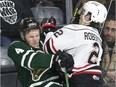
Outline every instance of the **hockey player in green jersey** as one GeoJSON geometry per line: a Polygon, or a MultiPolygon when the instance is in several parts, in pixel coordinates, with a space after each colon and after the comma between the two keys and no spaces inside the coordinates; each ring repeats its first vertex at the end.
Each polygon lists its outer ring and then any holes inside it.
{"type": "Polygon", "coordinates": [[[60,67],[66,67],[67,71],[71,70],[71,67],[72,69],[74,63],[73,60],[72,56],[69,54],[62,52],[55,55],[46,54],[42,51],[40,45],[39,47],[40,37],[40,32],[41,28],[38,24],[34,18],[26,18],[22,20],[20,24],[21,28],[20,29],[20,33],[21,39],[19,40],[17,40],[11,43],[8,49],[8,55],[13,61],[16,67],[18,75],[18,77],[21,82],[23,86],[24,87],[63,87],[63,86],[60,82],[59,75],[58,77],[59,73],[56,71],[56,67],[52,65],[55,63],[59,64],[60,67]],[[60,61],[58,62],[56,61],[60,61]]]}

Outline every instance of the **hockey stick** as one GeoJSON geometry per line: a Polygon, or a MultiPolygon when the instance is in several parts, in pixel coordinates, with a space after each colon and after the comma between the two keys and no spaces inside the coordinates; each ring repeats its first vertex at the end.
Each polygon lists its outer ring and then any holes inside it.
{"type": "Polygon", "coordinates": [[[66,87],[69,87],[68,75],[67,77],[68,74],[66,68],[61,68],[64,73],[65,77],[66,85],[66,87]]]}
{"type": "MultiPolygon", "coordinates": [[[[61,67],[60,63],[58,63],[62,61],[61,60],[57,60],[57,58],[55,64],[57,68],[57,71],[59,71],[59,74],[62,79],[63,76],[62,85],[63,83],[63,87],[69,87],[68,74],[66,69],[66,65],[61,67]]],[[[57,53],[60,57],[64,55],[64,51],[59,50],[57,53]]],[[[69,57],[66,55],[65,53],[65,57],[69,57]]]]}
{"type": "Polygon", "coordinates": [[[70,21],[70,23],[73,23],[76,17],[79,7],[81,6],[82,0],[78,0],[80,1],[76,4],[73,16],[70,21]]]}

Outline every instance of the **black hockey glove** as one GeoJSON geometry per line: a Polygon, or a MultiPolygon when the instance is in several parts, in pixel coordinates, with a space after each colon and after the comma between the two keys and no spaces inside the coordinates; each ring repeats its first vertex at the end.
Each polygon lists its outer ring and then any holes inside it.
{"type": "Polygon", "coordinates": [[[73,57],[69,54],[65,52],[63,52],[59,50],[55,56],[53,60],[54,62],[53,61],[53,66],[58,74],[59,75],[60,83],[63,84],[63,87],[67,87],[65,86],[66,84],[65,73],[68,72],[68,74],[72,73],[72,71],[74,64],[73,57]]]}
{"type": "Polygon", "coordinates": [[[44,18],[41,23],[42,31],[43,33],[47,34],[48,32],[52,32],[56,31],[56,19],[52,16],[50,19],[44,18]]]}
{"type": "Polygon", "coordinates": [[[59,51],[61,50],[58,51],[56,56],[58,57],[54,58],[54,64],[55,66],[57,71],[62,72],[66,72],[62,69],[66,69],[68,73],[72,72],[73,66],[74,66],[74,62],[73,58],[70,54],[63,52],[59,51]]]}

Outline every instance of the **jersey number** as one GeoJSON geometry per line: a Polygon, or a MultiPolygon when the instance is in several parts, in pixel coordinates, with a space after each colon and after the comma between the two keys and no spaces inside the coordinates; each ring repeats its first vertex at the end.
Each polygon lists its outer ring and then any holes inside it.
{"type": "Polygon", "coordinates": [[[64,33],[63,32],[62,30],[57,30],[54,34],[54,35],[56,38],[64,33]]]}
{"type": "Polygon", "coordinates": [[[98,61],[97,61],[99,53],[100,50],[99,45],[98,43],[94,43],[93,46],[94,49],[91,53],[89,57],[89,59],[88,63],[96,64],[98,61]]]}

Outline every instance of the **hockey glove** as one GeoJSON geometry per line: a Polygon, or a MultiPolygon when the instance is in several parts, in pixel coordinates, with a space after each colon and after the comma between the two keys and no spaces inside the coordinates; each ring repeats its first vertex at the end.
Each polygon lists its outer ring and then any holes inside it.
{"type": "Polygon", "coordinates": [[[41,23],[42,31],[42,32],[47,34],[48,32],[52,32],[56,31],[55,27],[56,29],[56,19],[52,16],[50,19],[44,18],[41,23]]]}
{"type": "Polygon", "coordinates": [[[57,57],[55,58],[54,59],[55,63],[53,63],[57,65],[55,65],[57,70],[57,71],[61,72],[65,72],[64,69],[65,68],[66,69],[68,73],[72,71],[74,65],[74,61],[72,56],[70,54],[63,52],[60,51],[60,49],[57,53],[57,57]]]}

